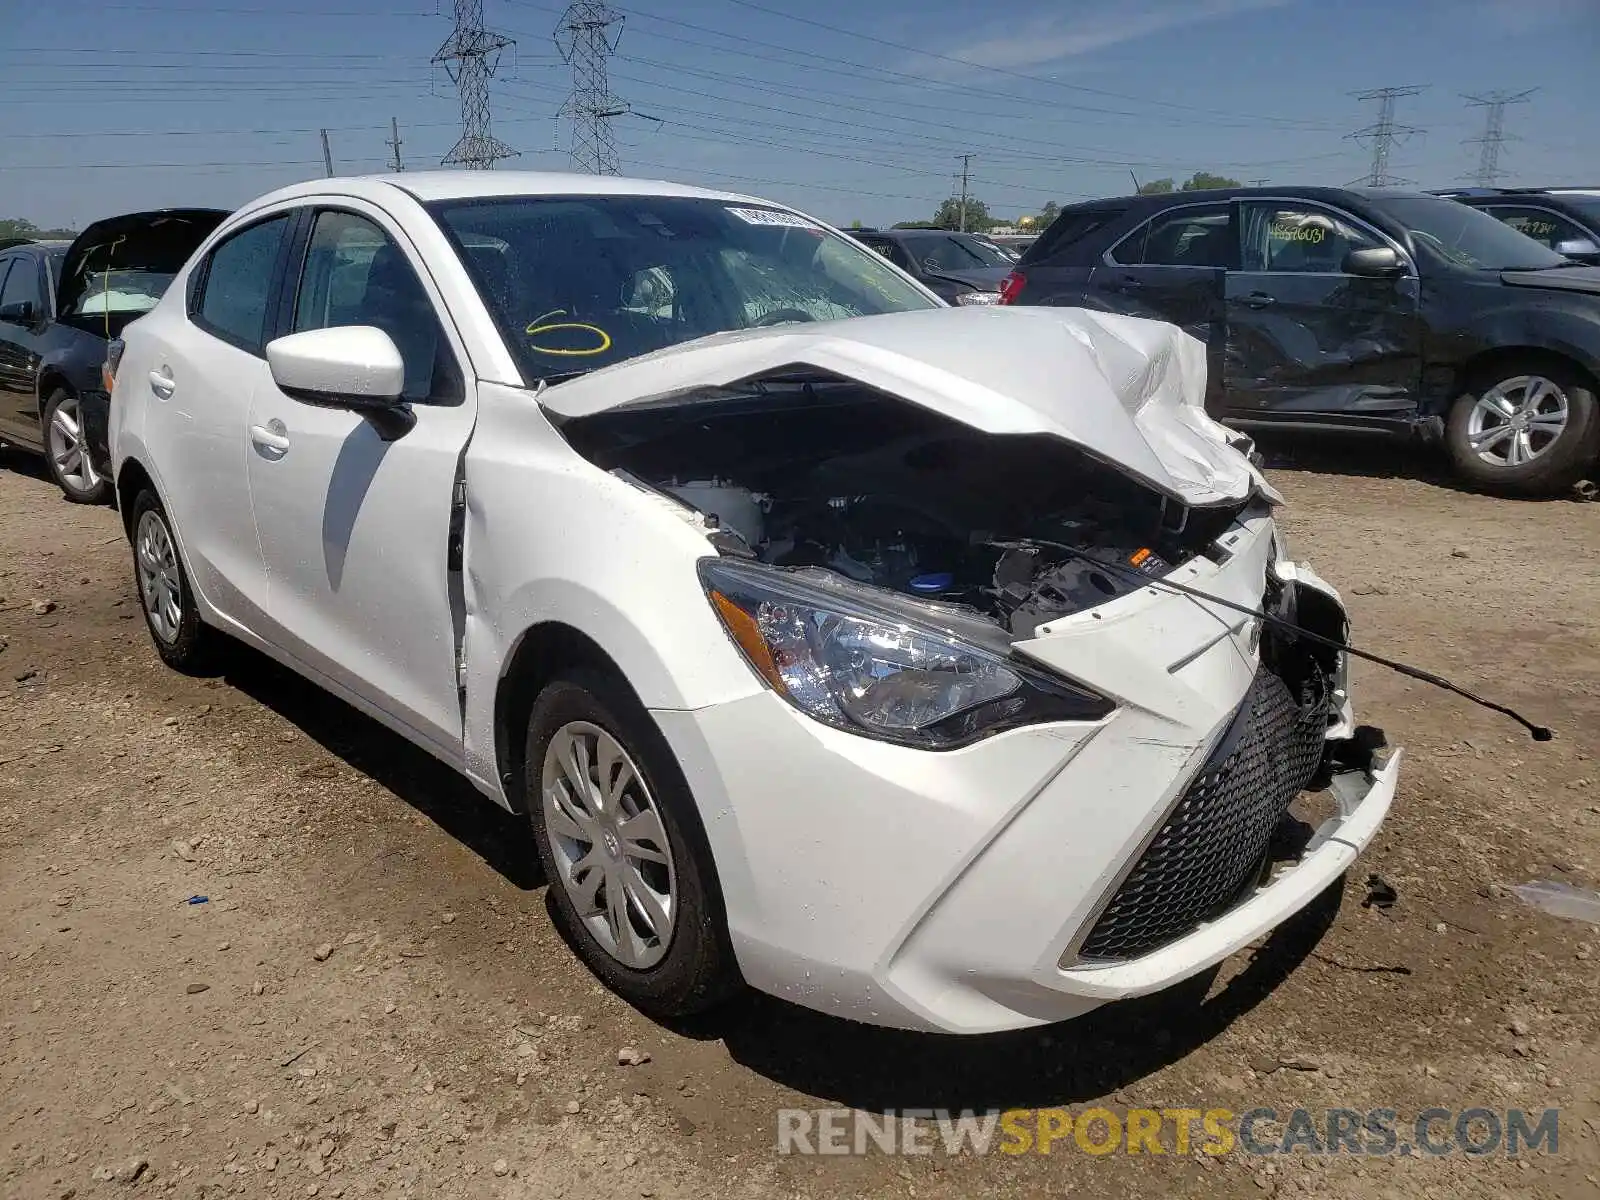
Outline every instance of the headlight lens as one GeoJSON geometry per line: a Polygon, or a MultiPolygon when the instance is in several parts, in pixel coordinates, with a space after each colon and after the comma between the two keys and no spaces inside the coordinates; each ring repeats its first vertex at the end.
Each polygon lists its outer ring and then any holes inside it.
{"type": "Polygon", "coordinates": [[[970,291],[956,294],[955,299],[958,305],[966,306],[977,305],[990,305],[999,304],[1000,296],[999,292],[970,291]]]}
{"type": "Polygon", "coordinates": [[[1113,706],[1101,696],[1048,678],[932,626],[921,626],[851,597],[839,597],[777,571],[705,559],[700,572],[715,611],[754,669],[784,698],[812,718],[853,732],[930,749],[952,748],[1017,725],[1064,720],[1093,721],[1107,715],[1113,706]]]}

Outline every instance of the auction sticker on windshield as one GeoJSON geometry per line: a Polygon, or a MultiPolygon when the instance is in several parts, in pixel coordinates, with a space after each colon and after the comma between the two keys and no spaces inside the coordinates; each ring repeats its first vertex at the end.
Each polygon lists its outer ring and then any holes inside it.
{"type": "Polygon", "coordinates": [[[817,224],[797,214],[775,210],[730,207],[726,211],[745,222],[754,225],[789,227],[809,229],[820,229],[817,224]]]}

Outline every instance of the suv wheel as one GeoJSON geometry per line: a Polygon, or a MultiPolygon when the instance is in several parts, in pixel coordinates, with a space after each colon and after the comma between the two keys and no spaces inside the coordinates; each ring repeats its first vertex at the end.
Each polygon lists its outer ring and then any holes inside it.
{"type": "Polygon", "coordinates": [[[77,397],[64,389],[57,389],[50,396],[43,411],[47,467],[52,478],[71,502],[86,504],[104,504],[110,499],[111,482],[95,467],[84,423],[82,409],[77,397]]]}
{"type": "Polygon", "coordinates": [[[1447,419],[1445,445],[1457,472],[1466,479],[1488,489],[1526,495],[1552,495],[1568,489],[1592,468],[1600,441],[1600,415],[1593,392],[1579,372],[1556,363],[1532,361],[1512,364],[1492,372],[1456,401],[1447,419]]]}
{"type": "Polygon", "coordinates": [[[586,965],[614,991],[653,1017],[681,1016],[708,1008],[725,998],[739,983],[727,935],[715,873],[694,801],[667,744],[647,712],[613,674],[577,668],[547,685],[534,702],[528,725],[525,764],[529,818],[557,920],[586,965]]]}

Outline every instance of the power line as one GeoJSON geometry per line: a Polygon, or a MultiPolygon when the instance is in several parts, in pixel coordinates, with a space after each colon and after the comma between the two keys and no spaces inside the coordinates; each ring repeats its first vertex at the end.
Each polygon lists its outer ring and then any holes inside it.
{"type": "Polygon", "coordinates": [[[1474,181],[1481,186],[1492,187],[1504,173],[1499,166],[1499,155],[1504,142],[1513,139],[1513,135],[1507,135],[1504,129],[1505,109],[1510,104],[1525,103],[1538,88],[1531,88],[1515,94],[1504,91],[1497,91],[1481,95],[1464,95],[1470,106],[1487,108],[1485,132],[1477,138],[1465,139],[1465,144],[1479,144],[1481,148],[1478,168],[1474,181]]]}
{"type": "Polygon", "coordinates": [[[1415,95],[1426,89],[1426,85],[1410,85],[1398,87],[1387,87],[1352,94],[1360,101],[1379,100],[1379,117],[1376,122],[1348,135],[1353,140],[1370,142],[1372,149],[1372,164],[1365,181],[1370,186],[1379,187],[1413,182],[1390,175],[1389,164],[1394,144],[1422,131],[1414,127],[1397,125],[1395,121],[1396,100],[1401,97],[1415,95]]]}
{"type": "MultiPolygon", "coordinates": [[[[826,31],[945,62],[971,70],[980,70],[1037,84],[1044,84],[1080,93],[1150,105],[1173,110],[1217,116],[1247,117],[1268,122],[1287,122],[1305,127],[1310,123],[1297,121],[1292,118],[1263,117],[1259,115],[1201,108],[1188,104],[1155,100],[1144,97],[1081,85],[1070,84],[1044,76],[1038,76],[931,51],[771,8],[746,0],[726,0],[731,4],[826,31]]],[[[1133,116],[1146,115],[1119,113],[1133,116]]]]}
{"type": "Polygon", "coordinates": [[[625,18],[602,0],[576,0],[563,13],[554,32],[555,43],[572,70],[572,91],[557,115],[569,118],[571,131],[570,154],[574,165],[581,171],[604,175],[619,175],[620,165],[611,120],[631,112],[629,105],[611,94],[606,60],[616,52],[625,18]]]}
{"type": "Polygon", "coordinates": [[[493,137],[490,127],[489,80],[497,68],[501,52],[515,43],[502,35],[485,28],[483,22],[483,0],[454,0],[455,29],[434,55],[432,63],[443,65],[459,91],[463,132],[457,143],[442,159],[442,165],[458,165],[470,170],[490,170],[498,160],[517,155],[516,151],[493,137]]]}

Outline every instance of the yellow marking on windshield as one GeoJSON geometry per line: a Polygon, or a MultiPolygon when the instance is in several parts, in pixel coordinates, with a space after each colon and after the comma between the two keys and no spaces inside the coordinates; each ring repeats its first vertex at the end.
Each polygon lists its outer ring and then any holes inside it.
{"type": "Polygon", "coordinates": [[[549,318],[567,315],[565,310],[553,310],[535,318],[525,329],[525,334],[530,338],[561,330],[576,330],[595,335],[599,343],[592,347],[564,348],[530,345],[529,349],[536,353],[559,356],[590,356],[604,353],[612,347],[612,340],[609,334],[601,328],[592,324],[577,322],[549,322],[549,318]]]}

